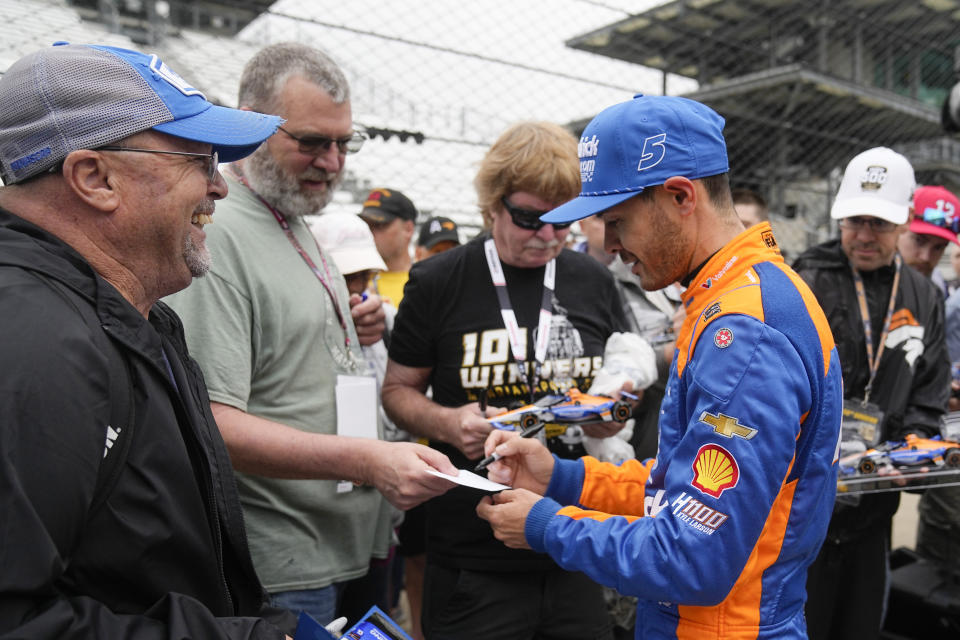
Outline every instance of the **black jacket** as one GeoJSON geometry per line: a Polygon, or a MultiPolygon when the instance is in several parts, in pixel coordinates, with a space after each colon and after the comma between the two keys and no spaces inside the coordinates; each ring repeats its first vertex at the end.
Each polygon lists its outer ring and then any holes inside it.
{"type": "MultiPolygon", "coordinates": [[[[911,432],[928,436],[939,433],[939,419],[946,409],[949,392],[950,369],[945,340],[943,297],[928,278],[903,264],[891,328],[870,397],[884,412],[881,439],[898,439],[911,432]]],[[[869,375],[864,330],[850,266],[838,239],[810,248],[798,257],[793,267],[809,285],[825,312],[837,346],[843,377],[845,399],[862,398],[869,375]]],[[[889,520],[899,504],[899,493],[862,495],[859,508],[837,508],[826,540],[837,542],[857,537],[857,533],[889,520]]],[[[887,311],[895,270],[893,265],[862,274],[870,314],[875,353],[887,311]]]]}
{"type": "Polygon", "coordinates": [[[258,617],[265,615],[288,632],[296,625],[289,613],[264,608],[265,596],[250,560],[231,464],[212,415],[199,367],[188,357],[179,318],[162,303],[155,305],[148,322],[74,251],[56,237],[0,209],[0,362],[4,367],[0,387],[0,638],[283,638],[283,632],[258,617]],[[106,348],[124,352],[131,378],[135,429],[118,480],[100,509],[90,510],[111,418],[111,389],[106,348]],[[85,304],[93,307],[107,340],[78,312],[85,304]]]}

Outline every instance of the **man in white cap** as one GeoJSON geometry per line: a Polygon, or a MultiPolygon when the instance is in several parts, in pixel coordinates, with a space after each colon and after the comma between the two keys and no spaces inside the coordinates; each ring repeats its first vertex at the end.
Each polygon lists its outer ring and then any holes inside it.
{"type": "Polygon", "coordinates": [[[229,458],[209,408],[206,388],[186,348],[179,318],[158,299],[186,287],[210,268],[204,228],[229,189],[218,171],[218,161],[235,161],[253,152],[283,121],[278,117],[214,106],[155,56],[113,47],[63,44],[33,52],[13,64],[0,79],[0,217],[0,358],[6,373],[0,386],[0,636],[14,638],[182,638],[281,639],[297,625],[294,617],[280,618],[265,609],[265,594],[253,567],[229,458]]]}
{"type": "Polygon", "coordinates": [[[539,443],[493,431],[484,450],[502,457],[490,467],[490,478],[516,487],[484,499],[476,509],[506,545],[546,552],[565,569],[582,571],[598,582],[638,597],[636,638],[805,638],[803,574],[821,546],[836,488],[835,452],[840,426],[840,374],[836,351],[825,318],[808,288],[783,261],[767,222],[744,230],[731,201],[722,117],[705,105],[683,98],[639,96],[600,112],[585,129],[579,144],[581,195],[541,217],[544,222],[564,223],[599,213],[605,224],[606,250],[616,251],[649,291],[680,280],[687,287],[682,299],[688,313],[681,328],[661,410],[659,448],[654,461],[627,460],[617,467],[589,457],[573,460],[554,459],[539,443]]]}
{"type": "MultiPolygon", "coordinates": [[[[811,248],[800,255],[794,267],[813,289],[829,321],[842,362],[845,405],[875,417],[879,426],[874,440],[899,439],[911,432],[926,436],[937,435],[939,419],[946,407],[949,384],[949,369],[944,336],[943,297],[929,279],[904,263],[897,251],[897,239],[906,228],[915,182],[913,168],[904,156],[882,146],[863,152],[849,161],[830,214],[839,221],[840,238],[811,248]]],[[[898,491],[860,496],[858,505],[840,504],[835,508],[826,540],[808,575],[806,612],[811,639],[878,638],[887,588],[887,558],[891,520],[899,504],[898,491]]]]}

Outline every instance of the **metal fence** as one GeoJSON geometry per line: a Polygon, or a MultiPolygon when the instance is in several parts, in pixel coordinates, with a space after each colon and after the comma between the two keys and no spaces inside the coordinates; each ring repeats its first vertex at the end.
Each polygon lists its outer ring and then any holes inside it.
{"type": "Polygon", "coordinates": [[[836,232],[827,215],[846,161],[861,150],[878,145],[891,146],[912,159],[920,182],[960,188],[960,142],[941,133],[939,108],[954,79],[954,52],[960,44],[960,4],[953,0],[838,0],[812,3],[801,0],[691,0],[662,3],[563,1],[528,3],[506,2],[324,3],[288,0],[273,5],[267,18],[254,22],[243,35],[266,42],[293,37],[328,48],[351,71],[358,119],[376,127],[423,133],[423,144],[381,136],[353,165],[361,187],[385,182],[412,193],[421,209],[452,215],[463,222],[476,221],[471,178],[483,149],[512,121],[529,118],[557,121],[578,132],[599,109],[640,92],[690,96],[710,104],[726,117],[733,186],[752,188],[769,201],[774,229],[790,255],[836,232]]]}
{"type": "Polygon", "coordinates": [[[960,142],[941,133],[939,108],[954,79],[955,53],[960,42],[960,2],[953,0],[687,0],[660,2],[572,0],[454,2],[450,0],[282,0],[278,2],[153,2],[149,0],[0,0],[0,71],[15,57],[10,49],[43,46],[61,37],[56,33],[35,33],[24,41],[24,28],[3,15],[3,7],[16,6],[38,18],[26,5],[56,7],[58,12],[76,11],[81,22],[103,32],[126,31],[134,46],[175,58],[184,75],[226,104],[234,104],[238,71],[257,47],[292,39],[324,48],[342,64],[352,84],[354,117],[373,134],[370,143],[348,161],[348,179],[333,206],[356,212],[368,188],[386,185],[408,193],[424,215],[449,215],[470,233],[480,225],[471,179],[484,150],[506,126],[520,119],[544,119],[567,125],[577,133],[600,109],[638,93],[685,95],[708,103],[726,117],[733,186],[755,189],[769,202],[775,234],[789,255],[836,232],[828,218],[829,206],[847,160],[861,150],[878,145],[890,146],[911,158],[921,184],[941,184],[960,192],[960,142]]]}

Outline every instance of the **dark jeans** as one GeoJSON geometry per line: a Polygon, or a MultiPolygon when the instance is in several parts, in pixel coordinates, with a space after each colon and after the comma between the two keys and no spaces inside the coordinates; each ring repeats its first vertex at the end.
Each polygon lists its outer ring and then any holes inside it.
{"type": "Polygon", "coordinates": [[[323,625],[327,625],[335,619],[337,596],[337,584],[321,588],[270,593],[271,606],[285,608],[290,610],[298,616],[301,611],[310,615],[318,622],[323,625]]]}
{"type": "Polygon", "coordinates": [[[388,615],[390,610],[388,595],[389,573],[389,559],[372,559],[367,575],[321,588],[270,593],[271,604],[276,607],[286,608],[298,615],[303,610],[324,626],[339,617],[344,616],[348,619],[347,627],[354,625],[373,605],[377,605],[388,615]]]}
{"type": "Polygon", "coordinates": [[[431,640],[612,640],[611,624],[600,587],[582,574],[553,569],[545,571],[514,572],[484,572],[444,568],[428,562],[425,578],[423,614],[424,637],[431,640]]]}

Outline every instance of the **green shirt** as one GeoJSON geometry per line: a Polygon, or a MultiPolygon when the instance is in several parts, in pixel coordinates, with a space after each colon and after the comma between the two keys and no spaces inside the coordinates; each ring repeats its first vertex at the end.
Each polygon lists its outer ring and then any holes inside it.
{"type": "MultiPolygon", "coordinates": [[[[336,434],[335,384],[338,374],[359,374],[355,363],[363,360],[350,314],[345,282],[331,259],[326,259],[336,295],[347,323],[351,346],[349,350],[330,296],[287,237],[271,213],[248,188],[228,177],[229,196],[217,204],[213,225],[204,228],[214,265],[207,275],[166,300],[183,319],[189,350],[202,367],[211,400],[306,432],[336,434]]],[[[362,487],[338,494],[337,481],[276,479],[237,473],[252,557],[265,588],[271,592],[317,588],[364,575],[371,557],[385,557],[389,538],[388,503],[372,488],[362,487]]],[[[288,221],[298,241],[323,273],[321,253],[304,220],[292,217],[288,221]]]]}

